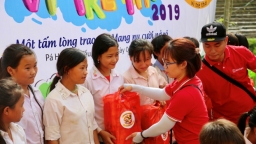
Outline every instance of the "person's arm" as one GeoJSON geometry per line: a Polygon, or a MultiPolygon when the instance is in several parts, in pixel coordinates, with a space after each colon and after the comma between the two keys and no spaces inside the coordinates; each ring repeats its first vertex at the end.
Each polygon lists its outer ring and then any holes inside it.
{"type": "Polygon", "coordinates": [[[123,87],[121,87],[119,88],[121,93],[125,91],[133,91],[137,92],[141,95],[146,96],[152,99],[162,101],[169,100],[170,98],[171,97],[167,95],[165,91],[165,89],[155,88],[151,87],[147,87],[139,85],[131,84],[124,84],[123,87]]]}
{"type": "Polygon", "coordinates": [[[117,139],[115,137],[108,132],[104,130],[101,130],[99,133],[99,134],[103,140],[104,143],[109,144],[114,144],[111,139],[117,139]]]}
{"type": "Polygon", "coordinates": [[[59,144],[58,140],[48,140],[47,139],[46,144],[59,144]]]}
{"type": "Polygon", "coordinates": [[[126,138],[126,139],[133,138],[133,142],[138,143],[142,142],[144,138],[150,137],[154,137],[164,133],[168,131],[173,128],[173,127],[176,123],[177,122],[167,116],[167,114],[164,114],[160,120],[160,121],[156,123],[149,128],[141,132],[134,133],[126,138]]]}
{"type": "Polygon", "coordinates": [[[100,144],[98,137],[98,133],[96,128],[93,132],[94,142],[96,144],[100,144]]]}

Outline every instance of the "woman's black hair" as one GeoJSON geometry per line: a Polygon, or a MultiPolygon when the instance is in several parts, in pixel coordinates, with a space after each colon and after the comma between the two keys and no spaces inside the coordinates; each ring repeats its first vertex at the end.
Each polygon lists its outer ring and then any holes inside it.
{"type": "Polygon", "coordinates": [[[57,70],[57,74],[54,78],[50,86],[50,91],[52,91],[55,87],[56,83],[60,80],[63,75],[65,74],[71,69],[76,66],[80,63],[86,59],[86,57],[85,53],[80,50],[76,48],[67,48],[63,50],[62,50],[58,57],[57,63],[56,66],[57,70]]]}
{"type": "Polygon", "coordinates": [[[231,45],[238,46],[239,45],[239,41],[235,34],[231,33],[227,33],[226,36],[228,36],[228,43],[226,44],[231,45]]]}
{"type": "Polygon", "coordinates": [[[243,35],[239,33],[236,33],[235,35],[237,38],[239,42],[239,46],[243,46],[249,49],[249,43],[246,37],[246,36],[243,35]]]}
{"type": "Polygon", "coordinates": [[[185,61],[187,62],[186,73],[189,78],[190,78],[194,77],[197,72],[201,69],[201,57],[199,53],[196,49],[197,48],[195,44],[192,41],[185,38],[179,38],[172,40],[168,46],[164,49],[163,56],[167,58],[168,57],[170,57],[175,60],[177,64],[180,64],[185,61]]]}
{"type": "Polygon", "coordinates": [[[0,78],[12,77],[11,76],[7,71],[7,67],[10,67],[14,69],[19,65],[20,61],[21,60],[23,56],[28,55],[35,55],[33,51],[29,48],[21,44],[11,44],[11,45],[7,47],[4,51],[1,59],[0,60],[1,64],[0,65],[0,78]]]}
{"type": "Polygon", "coordinates": [[[98,69],[99,64],[98,57],[104,53],[107,52],[110,47],[115,47],[113,46],[119,47],[118,43],[117,43],[116,39],[109,34],[105,33],[98,35],[94,42],[92,48],[92,56],[94,64],[98,69]]]}
{"type": "MultiPolygon", "coordinates": [[[[1,111],[0,118],[0,129],[4,131],[8,131],[4,128],[2,118],[3,112],[6,107],[10,107],[11,109],[15,108],[15,105],[19,100],[23,94],[23,90],[22,90],[21,86],[16,83],[10,78],[0,79],[0,113],[1,111]]],[[[0,143],[2,144],[6,144],[5,140],[3,138],[1,134],[0,137],[0,143]]]]}
{"type": "Polygon", "coordinates": [[[252,128],[256,127],[256,107],[255,107],[248,112],[243,113],[240,117],[238,121],[238,124],[237,125],[242,134],[244,134],[244,133],[246,126],[247,118],[249,118],[248,120],[248,124],[251,129],[254,129],[252,128]]]}
{"type": "Polygon", "coordinates": [[[148,41],[144,39],[137,39],[133,41],[132,41],[129,47],[128,53],[130,57],[133,57],[135,62],[138,62],[139,61],[140,53],[143,53],[144,55],[144,59],[146,59],[146,53],[144,52],[148,51],[151,56],[153,52],[153,47],[151,43],[148,41]]]}
{"type": "Polygon", "coordinates": [[[171,41],[172,39],[171,37],[165,34],[161,35],[160,35],[154,38],[151,42],[151,43],[153,46],[153,51],[154,51],[153,55],[156,60],[158,58],[154,53],[160,54],[160,52],[167,42],[171,41]]]}
{"type": "Polygon", "coordinates": [[[182,37],[190,40],[197,46],[195,47],[199,48],[199,42],[196,38],[187,36],[184,36],[186,37],[182,37]]]}

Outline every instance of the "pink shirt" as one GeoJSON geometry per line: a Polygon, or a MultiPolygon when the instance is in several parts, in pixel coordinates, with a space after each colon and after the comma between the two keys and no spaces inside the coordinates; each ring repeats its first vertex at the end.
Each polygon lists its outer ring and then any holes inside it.
{"type": "MultiPolygon", "coordinates": [[[[163,88],[167,83],[164,77],[160,75],[154,67],[150,66],[148,68],[148,79],[147,79],[139,74],[134,68],[132,65],[129,68],[123,75],[125,82],[126,83],[135,84],[144,86],[148,87],[163,88]]],[[[140,104],[142,105],[151,104],[155,101],[146,96],[140,95],[140,104]]]]}
{"type": "Polygon", "coordinates": [[[42,108],[40,108],[34,97],[33,93],[30,90],[30,96],[25,95],[24,105],[25,111],[24,110],[22,119],[18,123],[24,130],[26,134],[27,142],[27,144],[43,144],[44,142],[43,138],[44,136],[43,126],[42,119],[42,111],[44,103],[44,99],[41,93],[38,89],[34,88],[34,93],[41,107],[42,108]]]}
{"type": "Polygon", "coordinates": [[[104,124],[104,112],[103,108],[104,104],[103,101],[103,97],[109,94],[117,92],[119,87],[124,84],[124,82],[123,77],[114,70],[111,70],[110,79],[110,81],[108,81],[108,79],[100,73],[100,72],[94,65],[91,70],[88,72],[85,83],[84,84],[86,88],[90,91],[93,97],[95,106],[95,119],[99,127],[104,130],[105,129],[104,124]]]}

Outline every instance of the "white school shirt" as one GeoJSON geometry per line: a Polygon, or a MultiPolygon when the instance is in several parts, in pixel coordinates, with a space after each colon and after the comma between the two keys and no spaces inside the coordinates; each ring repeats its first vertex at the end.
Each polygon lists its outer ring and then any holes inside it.
{"type": "Polygon", "coordinates": [[[71,92],[59,82],[58,82],[53,90],[49,94],[46,99],[45,103],[44,110],[43,122],[45,126],[45,140],[59,140],[59,144],[94,144],[94,140],[93,131],[98,127],[94,118],[94,104],[92,96],[90,92],[83,86],[77,84],[78,90],[78,95],[71,92]]]}
{"type": "Polygon", "coordinates": [[[19,125],[15,123],[10,123],[10,129],[12,136],[13,142],[10,138],[7,132],[0,130],[2,136],[6,143],[7,144],[27,144],[26,139],[26,135],[22,127],[19,125]]]}
{"type": "MultiPolygon", "coordinates": [[[[149,66],[147,70],[148,74],[148,79],[147,79],[139,74],[132,65],[129,68],[123,75],[125,82],[125,83],[134,84],[140,85],[148,87],[162,88],[166,86],[167,82],[162,75],[160,75],[154,67],[150,66],[149,66]]],[[[140,105],[144,105],[151,104],[155,101],[154,100],[146,96],[142,95],[140,95],[140,105]]]]}
{"type": "Polygon", "coordinates": [[[24,102],[24,106],[23,104],[25,111],[23,112],[23,116],[21,119],[18,123],[24,130],[26,134],[27,142],[27,144],[44,144],[44,140],[43,139],[44,135],[42,119],[42,111],[44,104],[44,99],[41,93],[37,88],[33,88],[34,93],[38,101],[39,102],[37,103],[33,94],[29,89],[30,96],[29,96],[25,94],[24,98],[25,98],[24,102]],[[41,109],[38,104],[39,103],[41,107],[41,109]]]}
{"type": "Polygon", "coordinates": [[[119,87],[123,85],[124,84],[124,80],[122,76],[114,70],[111,70],[110,78],[110,82],[108,81],[106,77],[102,75],[98,69],[94,66],[93,66],[91,70],[90,69],[87,75],[86,80],[84,85],[89,89],[92,94],[94,99],[95,109],[95,119],[99,127],[104,130],[105,129],[104,122],[104,111],[103,107],[104,105],[103,101],[103,97],[107,95],[107,94],[111,94],[117,92],[119,87]]]}

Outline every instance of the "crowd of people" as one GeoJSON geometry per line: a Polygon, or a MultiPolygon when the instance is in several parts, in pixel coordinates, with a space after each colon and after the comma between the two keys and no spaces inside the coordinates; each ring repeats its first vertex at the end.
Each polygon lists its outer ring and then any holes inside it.
{"type": "Polygon", "coordinates": [[[131,91],[139,92],[140,98],[140,105],[151,105],[158,101],[167,108],[161,119],[150,127],[140,132],[135,132],[127,136],[127,140],[132,139],[133,143],[140,143],[148,137],[154,137],[169,131],[173,131],[176,143],[181,144],[227,144],[256,144],[256,109],[255,105],[256,95],[254,85],[248,75],[248,70],[254,73],[256,72],[256,56],[248,48],[248,42],[242,34],[227,34],[224,26],[216,21],[203,26],[201,32],[201,40],[205,54],[203,58],[200,54],[199,41],[193,37],[173,38],[167,35],[159,35],[150,42],[143,39],[138,39],[131,42],[128,51],[131,65],[122,75],[115,68],[119,58],[118,43],[110,34],[103,33],[96,37],[92,47],[93,66],[88,70],[88,61],[85,53],[76,48],[64,48],[59,55],[56,65],[56,74],[49,89],[49,93],[45,100],[39,90],[31,86],[38,71],[36,54],[29,48],[20,44],[12,44],[5,49],[1,58],[0,87],[0,107],[1,111],[0,124],[0,144],[7,144],[88,144],[113,144],[116,137],[105,129],[104,122],[104,108],[103,97],[111,93],[131,91]],[[155,64],[151,63],[152,55],[155,59],[155,64]]]}

